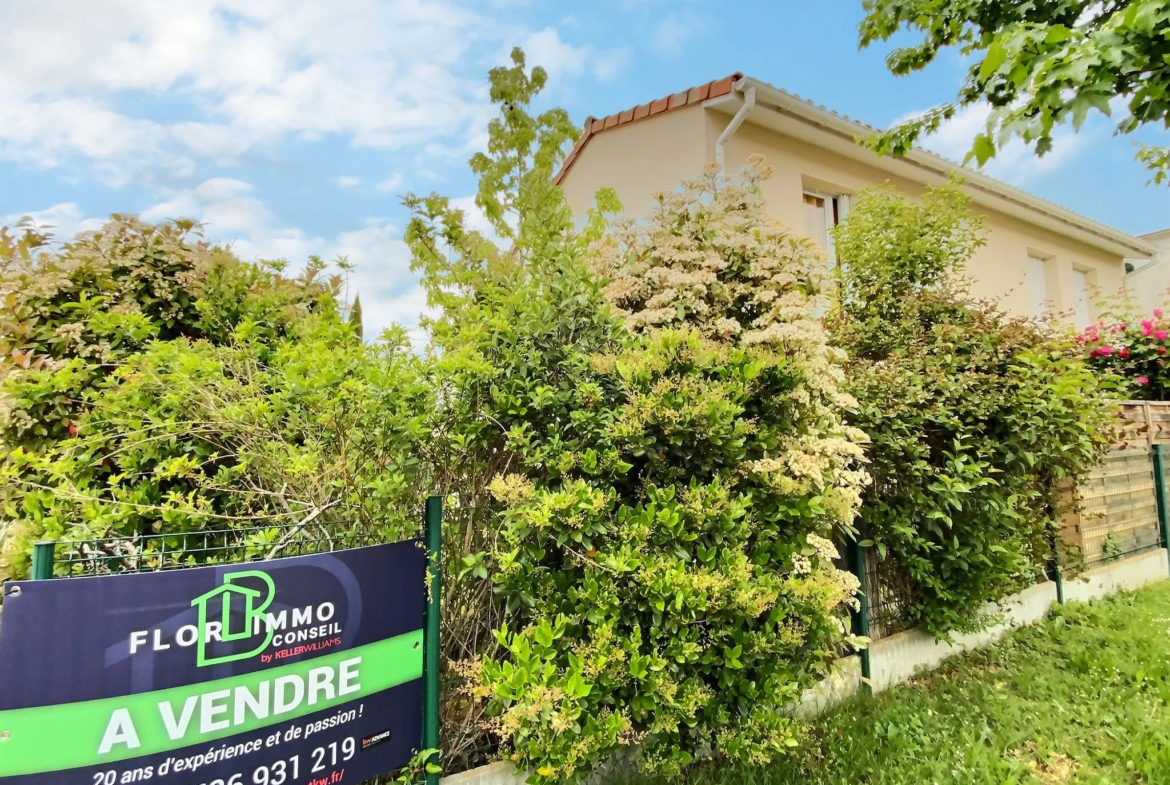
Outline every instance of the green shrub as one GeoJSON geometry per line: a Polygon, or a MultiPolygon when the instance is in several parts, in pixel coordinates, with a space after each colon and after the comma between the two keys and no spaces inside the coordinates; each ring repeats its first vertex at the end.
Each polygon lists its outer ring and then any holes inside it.
{"type": "Polygon", "coordinates": [[[743,759],[768,760],[800,744],[800,728],[784,710],[850,640],[842,620],[856,583],[834,567],[830,536],[851,524],[865,474],[854,467],[861,449],[838,418],[840,363],[816,317],[823,265],[811,247],[764,217],[754,180],[732,184],[710,175],[665,201],[644,232],[631,226],[605,240],[601,212],[577,229],[560,192],[549,184],[556,155],[573,133],[562,112],[529,117],[523,109],[544,79],[539,68],[526,78],[520,57],[513,68],[493,71],[493,97],[503,108],[491,127],[490,155],[472,162],[482,176],[479,202],[510,247],[505,253],[465,228],[463,218],[438,197],[409,200],[417,213],[409,234],[428,292],[443,311],[431,326],[456,464],[447,475],[461,507],[491,505],[496,514],[480,550],[454,550],[467,575],[489,576],[501,607],[478,606],[500,618],[495,643],[454,664],[470,696],[487,699],[486,724],[539,779],[575,780],[621,747],[641,742],[643,762],[657,769],[677,770],[707,743],[743,759]],[[694,256],[713,274],[687,303],[664,304],[671,318],[649,317],[694,256]],[[646,282],[643,293],[615,294],[633,277],[646,282]],[[670,226],[684,224],[672,245],[670,226]]]}
{"type": "MultiPolygon", "coordinates": [[[[433,403],[432,389],[407,341],[367,345],[352,341],[352,330],[335,318],[310,317],[274,343],[243,339],[223,347],[207,341],[157,341],[119,366],[91,396],[77,423],[77,435],[40,450],[15,449],[0,466],[0,476],[9,490],[4,557],[9,574],[24,574],[30,540],[166,534],[166,549],[177,552],[184,533],[215,529],[315,522],[309,533],[327,530],[391,541],[416,533],[424,489],[420,469],[433,403]]],[[[275,528],[257,532],[252,546],[269,550],[281,535],[275,528]]],[[[48,386],[82,365],[75,359],[36,382],[48,386]]]]}
{"type": "Polygon", "coordinates": [[[422,490],[416,476],[425,462],[418,445],[431,420],[434,398],[423,367],[401,339],[366,347],[341,320],[335,300],[338,280],[324,280],[324,265],[314,259],[297,278],[282,275],[282,264],[252,265],[193,239],[189,222],[153,226],[117,216],[98,232],[84,235],[55,253],[44,248],[42,235],[1,233],[7,308],[0,317],[0,338],[10,350],[4,364],[0,516],[0,580],[25,574],[33,540],[165,534],[312,520],[350,532],[384,533],[389,539],[415,527],[422,490]]]}
{"type": "Polygon", "coordinates": [[[196,224],[186,220],[150,225],[130,216],[116,215],[98,231],[81,234],[56,253],[48,247],[48,236],[32,227],[0,228],[0,378],[18,382],[28,372],[41,371],[75,359],[71,372],[57,377],[58,386],[38,398],[30,387],[21,394],[5,393],[5,416],[0,425],[0,440],[7,446],[41,447],[67,437],[89,394],[122,360],[144,350],[151,341],[190,338],[226,342],[241,328],[250,336],[277,337],[292,323],[324,305],[331,307],[335,282],[321,280],[322,264],[311,264],[303,276],[291,279],[263,265],[244,264],[222,248],[208,245],[198,237],[196,224]]]}
{"type": "Polygon", "coordinates": [[[851,356],[846,387],[861,403],[852,421],[869,435],[872,443],[867,452],[874,483],[866,493],[860,517],[873,554],[906,579],[910,588],[899,611],[904,620],[921,625],[937,636],[977,629],[985,623],[980,607],[1034,582],[1045,570],[1068,486],[1096,462],[1107,445],[1104,434],[1112,411],[1107,403],[1108,388],[1084,365],[1072,340],[1044,330],[1029,320],[1006,316],[991,303],[972,301],[960,276],[965,262],[982,243],[980,221],[969,212],[966,199],[954,183],[929,190],[920,204],[883,187],[863,192],[833,238],[841,261],[840,305],[832,320],[836,340],[851,356]]]}
{"type": "MultiPolygon", "coordinates": [[[[489,575],[502,524],[489,486],[498,476],[523,471],[555,473],[568,471],[593,444],[612,416],[612,403],[589,384],[591,354],[613,350],[619,339],[619,325],[605,310],[604,301],[583,260],[589,241],[600,233],[600,220],[579,232],[559,190],[551,184],[553,169],[576,130],[563,109],[532,116],[526,109],[547,78],[542,68],[526,73],[522,53],[515,52],[515,66],[491,72],[491,96],[501,110],[489,127],[489,152],[473,158],[473,168],[481,177],[477,199],[507,251],[467,227],[466,216],[439,195],[406,198],[413,214],[405,235],[436,316],[424,322],[430,333],[428,356],[437,389],[435,490],[448,498],[444,516],[444,657],[447,664],[441,710],[444,760],[452,760],[483,744],[492,730],[483,696],[478,662],[497,653],[498,645],[492,633],[519,610],[516,599],[494,590],[489,575]]],[[[625,475],[611,471],[608,476],[624,481],[625,475]]]]}

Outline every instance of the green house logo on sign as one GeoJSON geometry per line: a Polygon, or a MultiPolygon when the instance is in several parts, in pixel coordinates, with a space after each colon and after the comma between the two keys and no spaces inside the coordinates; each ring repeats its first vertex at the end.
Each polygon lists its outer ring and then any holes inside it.
{"type": "Polygon", "coordinates": [[[273,601],[276,591],[274,582],[268,574],[257,570],[249,570],[232,573],[224,576],[222,585],[194,599],[190,604],[198,609],[197,663],[199,667],[226,663],[254,656],[264,650],[271,643],[274,633],[270,625],[264,623],[264,613],[273,601]],[[248,639],[258,632],[262,626],[265,630],[263,640],[251,650],[218,656],[208,656],[207,645],[209,641],[208,624],[209,609],[218,599],[221,623],[219,640],[226,643],[248,639]],[[244,619],[241,629],[232,629],[231,622],[233,609],[244,619]],[[246,579],[258,580],[265,586],[264,591],[241,584],[246,579]]]}

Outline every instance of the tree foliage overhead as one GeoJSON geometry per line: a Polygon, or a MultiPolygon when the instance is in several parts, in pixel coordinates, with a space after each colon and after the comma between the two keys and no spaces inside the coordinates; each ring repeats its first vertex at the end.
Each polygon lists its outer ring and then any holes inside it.
{"type": "MultiPolygon", "coordinates": [[[[968,157],[982,165],[1013,138],[1020,138],[1042,156],[1051,149],[1054,129],[1066,123],[1078,129],[1092,110],[1110,116],[1114,110],[1124,109],[1116,131],[1125,135],[1145,126],[1170,128],[1170,2],[1155,0],[863,0],[866,16],[860,27],[861,47],[888,40],[902,30],[921,33],[922,42],[894,50],[886,60],[891,73],[903,75],[924,69],[944,51],[954,47],[972,62],[957,98],[870,140],[879,152],[904,155],[921,135],[931,133],[963,107],[986,104],[992,108],[985,130],[976,137],[968,157]]],[[[1166,147],[1142,147],[1138,155],[1159,183],[1170,177],[1166,147]]]]}

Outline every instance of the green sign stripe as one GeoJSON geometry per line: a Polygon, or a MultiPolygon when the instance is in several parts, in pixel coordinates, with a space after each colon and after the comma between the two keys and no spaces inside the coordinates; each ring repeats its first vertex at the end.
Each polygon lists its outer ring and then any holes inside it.
{"type": "Polygon", "coordinates": [[[311,659],[248,674],[155,691],[105,699],[0,712],[0,731],[8,731],[7,741],[0,741],[0,777],[60,770],[124,760],[209,742],[291,720],[308,714],[354,702],[373,694],[422,677],[422,629],[397,637],[311,659]],[[110,739],[119,729],[116,720],[129,718],[138,746],[116,741],[106,753],[99,753],[104,739],[110,739]]]}

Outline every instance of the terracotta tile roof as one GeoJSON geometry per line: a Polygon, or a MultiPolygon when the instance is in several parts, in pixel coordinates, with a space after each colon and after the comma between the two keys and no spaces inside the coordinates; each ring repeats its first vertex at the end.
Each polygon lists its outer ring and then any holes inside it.
{"type": "MultiPolygon", "coordinates": [[[[1170,232],[1167,229],[1137,238],[1011,185],[919,146],[908,155],[908,159],[932,159],[964,177],[979,178],[987,183],[990,190],[1005,198],[1019,202],[1026,207],[1047,213],[1069,224],[1080,227],[1119,242],[1137,243],[1146,247],[1137,249],[1148,255],[1158,250],[1150,241],[1170,232]]],[[[615,127],[731,93],[735,83],[746,78],[743,73],[737,73],[600,119],[592,117],[586,118],[582,135],[570,151],[553,181],[559,186],[590,139],[598,133],[615,127]]],[[[847,126],[843,131],[854,138],[880,132],[879,129],[797,95],[752,78],[751,82],[782,95],[791,102],[790,110],[806,116],[814,115],[813,122],[839,121],[847,126]]]]}
{"type": "Polygon", "coordinates": [[[738,72],[724,78],[716,80],[616,113],[604,118],[587,117],[584,123],[582,135],[570,151],[553,181],[559,185],[590,139],[599,132],[679,108],[731,93],[733,84],[745,76],[738,72]]]}

